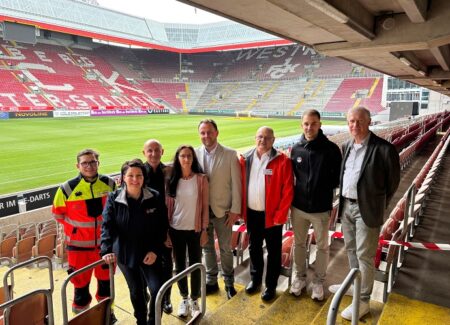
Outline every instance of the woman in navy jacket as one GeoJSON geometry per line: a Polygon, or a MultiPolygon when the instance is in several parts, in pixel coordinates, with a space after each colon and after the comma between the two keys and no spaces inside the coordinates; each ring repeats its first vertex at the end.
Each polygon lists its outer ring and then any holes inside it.
{"type": "Polygon", "coordinates": [[[117,263],[127,282],[130,292],[130,297],[138,325],[154,324],[155,318],[155,301],[157,293],[162,284],[161,257],[164,243],[167,237],[168,225],[167,212],[164,201],[157,191],[144,187],[146,174],[144,165],[140,159],[135,159],[124,163],[121,169],[122,187],[109,195],[103,214],[103,221],[101,239],[101,255],[107,264],[117,263]],[[148,287],[153,299],[148,313],[147,304],[147,292],[146,287],[148,287]]]}

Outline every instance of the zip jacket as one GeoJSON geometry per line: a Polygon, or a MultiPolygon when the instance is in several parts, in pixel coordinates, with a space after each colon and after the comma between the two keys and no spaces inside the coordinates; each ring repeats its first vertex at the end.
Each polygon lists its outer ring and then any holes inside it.
{"type": "Polygon", "coordinates": [[[291,153],[291,159],[295,178],[293,206],[298,209],[308,213],[318,213],[332,210],[333,190],[339,186],[340,168],[342,157],[339,147],[331,141],[320,130],[318,135],[313,141],[307,141],[304,135],[302,135],[300,141],[293,146],[291,153]]]}
{"type": "MultiPolygon", "coordinates": [[[[270,153],[270,157],[266,169],[268,171],[265,175],[265,227],[268,228],[286,223],[293,196],[293,180],[292,165],[289,158],[284,154],[272,148],[270,153]]],[[[247,193],[253,189],[248,189],[250,171],[254,153],[256,149],[252,149],[240,157],[241,172],[242,178],[242,216],[246,222],[247,214],[247,201],[248,197],[247,193]]]]}
{"type": "Polygon", "coordinates": [[[108,193],[115,190],[115,183],[113,179],[104,175],[98,175],[97,179],[91,183],[87,181],[80,175],[62,184],[58,189],[55,195],[52,208],[53,217],[60,223],[63,224],[68,250],[75,249],[91,249],[98,248],[100,244],[100,235],[103,218],[102,213],[108,193]]]}
{"type": "Polygon", "coordinates": [[[164,202],[164,198],[160,196],[158,192],[147,187],[143,187],[141,197],[137,200],[129,199],[126,194],[126,188],[122,187],[109,195],[103,214],[104,219],[101,237],[101,248],[100,255],[102,256],[111,252],[115,253],[120,263],[132,268],[139,266],[148,252],[154,252],[157,256],[157,261],[160,262],[163,251],[168,229],[167,210],[164,202]]]}

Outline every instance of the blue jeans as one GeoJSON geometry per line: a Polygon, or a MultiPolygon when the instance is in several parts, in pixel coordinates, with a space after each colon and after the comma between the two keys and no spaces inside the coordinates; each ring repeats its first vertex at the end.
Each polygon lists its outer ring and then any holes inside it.
{"type": "Polygon", "coordinates": [[[123,273],[129,288],[130,294],[130,299],[132,303],[134,311],[134,315],[137,321],[137,325],[153,325],[155,321],[155,302],[157,294],[162,284],[162,272],[161,263],[159,259],[152,265],[141,264],[135,268],[131,268],[125,265],[118,263],[119,268],[123,273]],[[148,312],[147,303],[147,287],[148,287],[152,298],[150,305],[150,309],[148,312]],[[147,317],[147,312],[148,314],[148,320],[147,317]]]}

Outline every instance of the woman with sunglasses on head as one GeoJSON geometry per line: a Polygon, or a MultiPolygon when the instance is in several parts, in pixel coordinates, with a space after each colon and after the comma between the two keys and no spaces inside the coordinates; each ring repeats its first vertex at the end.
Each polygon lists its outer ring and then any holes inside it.
{"type": "MultiPolygon", "coordinates": [[[[203,174],[193,147],[188,145],[182,145],[177,150],[174,158],[172,174],[170,179],[166,199],[170,224],[169,233],[174,253],[176,274],[178,274],[186,268],[186,248],[188,253],[189,261],[190,266],[197,263],[201,263],[201,247],[207,243],[208,238],[206,232],[209,220],[208,183],[206,175],[203,174]]],[[[190,302],[188,287],[186,277],[177,282],[182,299],[179,307],[178,315],[184,317],[188,315],[190,308],[192,316],[199,311],[199,307],[197,299],[200,297],[200,271],[198,270],[191,274],[191,287],[190,302]]]]}
{"type": "Polygon", "coordinates": [[[163,197],[156,191],[145,186],[145,179],[146,171],[143,163],[139,158],[123,163],[121,170],[122,186],[116,191],[110,194],[103,213],[103,221],[101,239],[101,255],[107,264],[117,263],[125,278],[129,288],[131,300],[138,325],[153,325],[155,321],[155,304],[156,296],[162,284],[162,272],[161,257],[167,236],[168,223],[167,212],[163,197]],[[147,287],[149,288],[152,298],[149,312],[147,306],[147,287]]]}

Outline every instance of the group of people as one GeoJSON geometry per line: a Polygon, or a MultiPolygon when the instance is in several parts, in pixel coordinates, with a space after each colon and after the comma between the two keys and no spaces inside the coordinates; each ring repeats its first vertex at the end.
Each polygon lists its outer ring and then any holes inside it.
{"type": "MultiPolygon", "coordinates": [[[[306,110],[302,118],[303,135],[288,157],[274,148],[275,137],[274,130],[266,126],[260,127],[256,132],[254,148],[238,157],[236,151],[218,143],[219,130],[214,120],[208,119],[199,122],[198,131],[202,146],[196,149],[189,145],[178,147],[170,167],[160,162],[164,152],[162,144],[154,138],[146,141],[143,148],[145,163],[138,159],[125,162],[121,167],[120,186],[117,190],[114,179],[98,174],[99,154],[88,148],[78,154],[76,166],[80,173],[77,177],[62,184],[55,195],[53,210],[55,218],[64,225],[68,253],[69,273],[102,258],[107,264],[116,263],[127,281],[137,324],[155,324],[155,298],[162,284],[173,276],[173,260],[177,274],[186,269],[186,255],[190,265],[202,262],[202,249],[206,268],[206,295],[219,291],[218,277],[219,271],[215,246],[215,236],[218,241],[220,252],[220,265],[228,300],[235,295],[233,259],[231,244],[232,227],[240,218],[246,222],[249,239],[250,269],[251,281],[244,287],[247,295],[261,291],[264,267],[263,240],[267,250],[267,267],[261,299],[268,301],[274,299],[281,268],[282,231],[290,213],[295,236],[293,281],[289,292],[298,297],[306,286],[306,235],[310,226],[314,228],[318,249],[311,297],[321,301],[324,297],[324,284],[328,260],[328,225],[335,188],[340,187],[340,206],[339,210],[350,267],[360,268],[362,275],[360,318],[368,312],[374,273],[373,261],[384,210],[398,186],[400,170],[397,152],[393,146],[369,131],[370,113],[364,106],[349,110],[347,117],[349,129],[352,139],[341,150],[322,133],[319,111],[306,110]]],[[[177,312],[180,317],[199,312],[200,272],[195,270],[190,277],[190,293],[186,277],[177,283],[182,299],[177,312]]],[[[88,308],[92,299],[89,290],[91,273],[87,272],[72,279],[74,287],[73,313],[78,313],[88,308]]],[[[103,264],[93,271],[98,281],[96,297],[99,300],[109,295],[108,265],[103,264]]],[[[173,311],[170,288],[164,295],[161,308],[166,314],[173,311]]],[[[341,313],[344,318],[351,319],[351,305],[341,313]]],[[[117,320],[112,313],[111,324],[117,320]]]]}

